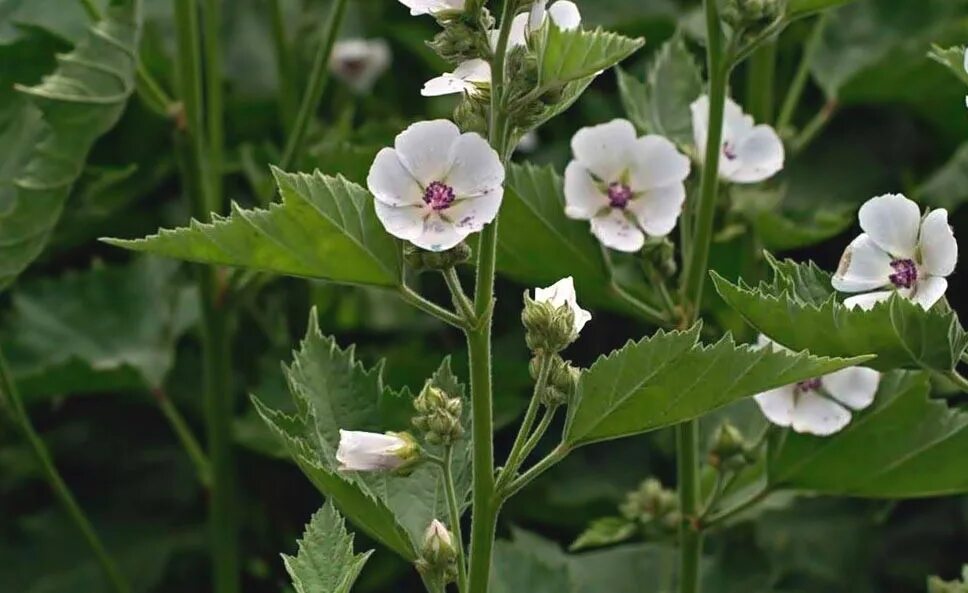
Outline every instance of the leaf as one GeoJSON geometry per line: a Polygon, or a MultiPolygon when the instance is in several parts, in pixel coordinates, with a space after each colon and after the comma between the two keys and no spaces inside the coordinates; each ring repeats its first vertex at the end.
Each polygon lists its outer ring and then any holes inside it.
{"type": "Polygon", "coordinates": [[[592,31],[580,29],[562,30],[550,20],[539,43],[537,53],[541,56],[539,68],[539,87],[556,88],[566,83],[590,77],[619,63],[645,44],[642,38],[630,38],[598,28],[592,31]]]}
{"type": "Polygon", "coordinates": [[[855,0],[790,0],[788,7],[788,18],[799,18],[814,13],[834,8],[851,2],[855,0]]]}
{"type": "Polygon", "coordinates": [[[640,133],[648,133],[652,127],[649,119],[648,100],[648,89],[646,83],[642,81],[617,65],[615,69],[620,98],[626,116],[635,126],[640,133]]]}
{"type": "Polygon", "coordinates": [[[8,285],[40,254],[60,216],[72,185],[80,174],[90,148],[97,139],[113,127],[121,115],[134,88],[134,78],[140,27],[134,6],[109,8],[105,19],[95,25],[70,53],[60,57],[58,69],[35,87],[18,87],[28,100],[21,103],[20,113],[6,121],[8,128],[0,131],[0,135],[13,147],[0,161],[0,287],[8,285]]]}
{"type": "Polygon", "coordinates": [[[299,593],[348,593],[356,580],[372,552],[356,555],[353,549],[353,536],[347,533],[343,520],[331,503],[326,503],[312,518],[298,544],[298,552],[295,557],[283,555],[285,566],[292,579],[295,590],[299,593]]]}
{"type": "Polygon", "coordinates": [[[19,386],[27,398],[112,389],[152,389],[160,387],[174,362],[175,346],[177,339],[194,324],[198,314],[194,290],[178,280],[178,265],[174,262],[151,258],[141,258],[126,266],[95,266],[89,270],[26,283],[12,292],[12,309],[5,315],[3,348],[19,386]]]}
{"type": "Polygon", "coordinates": [[[676,34],[662,46],[650,65],[647,77],[647,108],[649,123],[649,132],[665,136],[680,145],[690,145],[694,143],[690,105],[703,94],[704,90],[700,69],[692,55],[687,48],[681,34],[676,34]]]}
{"type": "Polygon", "coordinates": [[[944,66],[962,82],[968,86],[968,71],[966,71],[964,64],[964,60],[966,48],[963,46],[956,46],[947,48],[943,48],[937,45],[932,45],[932,50],[928,53],[928,57],[944,66]]]}
{"type": "Polygon", "coordinates": [[[401,285],[402,263],[400,244],[386,232],[376,217],[372,197],[365,189],[342,178],[316,174],[287,173],[273,169],[283,202],[273,204],[266,210],[257,209],[245,210],[234,204],[231,216],[217,218],[209,225],[192,220],[189,226],[171,230],[163,229],[158,234],[136,240],[105,239],[108,243],[119,247],[197,262],[232,266],[293,276],[324,279],[351,284],[368,284],[389,287],[401,285]]]}
{"type": "Polygon", "coordinates": [[[843,359],[815,357],[806,352],[792,353],[760,349],[747,345],[737,345],[729,335],[710,347],[697,341],[702,327],[698,324],[688,331],[659,332],[598,359],[581,377],[575,403],[570,408],[563,442],[573,446],[638,434],[693,419],[736,400],[781,386],[832,372],[868,360],[864,358],[843,359]]]}
{"type": "Polygon", "coordinates": [[[606,517],[594,520],[569,547],[570,552],[616,544],[630,539],[639,532],[637,525],[623,517],[606,517]]]}
{"type": "MultiPolygon", "coordinates": [[[[335,457],[341,429],[379,432],[408,430],[412,410],[412,395],[407,391],[395,392],[385,387],[382,380],[383,363],[367,370],[356,360],[353,348],[341,350],[332,339],[320,334],[315,311],[311,315],[308,332],[290,365],[284,369],[298,413],[291,415],[272,409],[257,399],[253,400],[260,415],[286,446],[290,454],[314,485],[330,498],[345,516],[409,561],[415,560],[426,528],[432,520],[446,515],[446,500],[439,469],[433,464],[421,464],[409,477],[384,473],[340,472],[335,457]]],[[[465,438],[455,449],[455,480],[459,500],[466,500],[470,485],[470,456],[465,438]]],[[[465,390],[450,370],[446,359],[430,381],[446,392],[463,398],[465,390]]],[[[437,447],[427,447],[434,453],[441,454],[437,447]]],[[[469,430],[469,419],[465,413],[465,428],[469,430]]]]}
{"type": "Polygon", "coordinates": [[[538,537],[519,530],[514,530],[512,540],[499,540],[495,545],[490,581],[492,593],[518,593],[526,591],[530,593],[568,593],[574,590],[574,580],[566,557],[557,546],[538,537]]]}
{"type": "Polygon", "coordinates": [[[920,368],[944,371],[952,370],[968,344],[968,337],[962,328],[956,314],[943,304],[926,311],[911,301],[895,296],[867,311],[845,308],[830,286],[830,275],[810,263],[778,262],[770,258],[774,268],[773,284],[762,283],[752,288],[741,281],[736,285],[713,273],[713,279],[719,295],[757,330],[786,347],[796,350],[806,349],[824,356],[852,356],[865,353],[874,354],[878,357],[866,365],[884,371],[896,368],[920,368]]]}
{"type": "Polygon", "coordinates": [[[819,208],[815,203],[808,209],[787,203],[788,185],[770,187],[754,186],[747,187],[735,186],[730,189],[734,208],[751,224],[764,248],[773,251],[793,250],[821,243],[842,233],[853,223],[855,210],[847,205],[826,205],[819,208]]]}
{"type": "Polygon", "coordinates": [[[968,143],[961,145],[953,156],[924,182],[917,190],[918,199],[934,207],[942,207],[953,211],[968,199],[968,143]]]}
{"type": "Polygon", "coordinates": [[[948,407],[943,401],[929,399],[930,385],[926,373],[897,371],[883,376],[873,407],[857,414],[847,428],[833,436],[824,438],[787,433],[770,442],[768,479],[774,488],[792,488],[836,495],[884,498],[906,498],[943,495],[968,492],[968,472],[964,472],[964,461],[968,455],[968,412],[948,407]]]}

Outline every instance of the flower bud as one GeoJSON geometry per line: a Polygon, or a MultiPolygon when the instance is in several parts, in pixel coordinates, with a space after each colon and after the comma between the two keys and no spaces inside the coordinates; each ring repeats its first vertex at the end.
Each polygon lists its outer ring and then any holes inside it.
{"type": "Polygon", "coordinates": [[[714,436],[708,459],[710,465],[717,468],[730,469],[736,469],[753,461],[751,449],[740,430],[728,421],[719,426],[714,436]]]}
{"type": "Polygon", "coordinates": [[[438,579],[445,584],[456,579],[456,563],[458,554],[452,535],[445,525],[438,520],[434,519],[427,528],[421,548],[421,556],[415,564],[420,573],[430,578],[438,579]]]}
{"type": "Polygon", "coordinates": [[[645,243],[641,253],[647,264],[651,265],[657,270],[666,278],[673,278],[677,272],[678,268],[675,256],[675,245],[666,237],[660,238],[649,238],[645,243]]]}
{"type": "Polygon", "coordinates": [[[463,435],[463,428],[461,424],[462,402],[458,397],[451,398],[442,390],[428,383],[414,401],[414,408],[417,413],[412,420],[414,427],[424,433],[425,440],[431,444],[451,445],[463,435]]]}
{"type": "Polygon", "coordinates": [[[419,271],[430,270],[436,271],[448,269],[468,261],[472,255],[470,246],[462,242],[452,248],[444,251],[435,252],[422,249],[410,243],[404,244],[404,259],[414,269],[419,271]]]}
{"type": "Polygon", "coordinates": [[[491,52],[489,41],[486,31],[462,20],[459,19],[445,22],[443,30],[438,33],[432,41],[426,43],[436,54],[449,63],[458,64],[465,61],[478,58],[489,59],[491,52]]]}
{"type": "Polygon", "coordinates": [[[721,12],[723,20],[736,29],[748,29],[750,33],[761,30],[782,16],[786,9],[786,0],[721,0],[721,12]]]}
{"type": "Polygon", "coordinates": [[[536,288],[534,300],[526,291],[524,298],[524,308],[522,312],[522,322],[526,330],[526,338],[528,346],[533,352],[557,353],[572,343],[578,336],[580,331],[591,318],[591,314],[578,306],[572,277],[568,277],[547,288],[536,288]]]}
{"type": "MultiPolygon", "coordinates": [[[[545,389],[538,396],[542,404],[548,407],[552,407],[565,404],[569,401],[576,391],[580,371],[556,354],[550,357],[548,362],[550,366],[545,389]]],[[[528,367],[532,377],[537,381],[540,371],[541,357],[536,356],[532,358],[528,367]]]]}
{"type": "Polygon", "coordinates": [[[474,132],[486,137],[489,123],[489,112],[490,90],[482,90],[472,96],[466,94],[456,106],[453,115],[453,120],[463,132],[474,132]]]}
{"type": "Polygon", "coordinates": [[[664,488],[657,479],[649,478],[643,482],[638,489],[628,494],[625,501],[620,507],[621,514],[630,521],[636,521],[644,525],[656,527],[660,532],[670,532],[676,530],[681,519],[678,497],[675,492],[664,488]]]}
{"type": "Polygon", "coordinates": [[[419,461],[420,455],[419,447],[412,436],[404,432],[400,433],[388,432],[384,434],[368,432],[340,430],[340,439],[336,457],[340,464],[339,471],[405,471],[419,461]]]}
{"type": "Polygon", "coordinates": [[[962,580],[947,582],[936,576],[930,577],[928,581],[928,593],[968,593],[968,565],[965,565],[962,571],[962,580]]]}

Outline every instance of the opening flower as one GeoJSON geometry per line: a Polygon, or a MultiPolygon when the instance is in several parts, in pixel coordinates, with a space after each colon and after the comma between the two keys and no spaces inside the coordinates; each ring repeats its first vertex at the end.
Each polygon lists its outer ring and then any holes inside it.
{"type": "MultiPolygon", "coordinates": [[[[773,176],[783,168],[785,156],[783,143],[773,128],[765,124],[755,125],[752,117],[744,113],[739,105],[727,97],[725,105],[722,144],[719,166],[719,174],[721,178],[734,183],[755,183],[763,181],[773,176]]],[[[699,158],[704,158],[708,135],[710,106],[708,96],[704,95],[691,104],[694,138],[699,158]]]]}
{"type": "Polygon", "coordinates": [[[922,218],[918,205],[901,194],[887,194],[870,199],[859,210],[859,225],[864,232],[851,242],[843,254],[837,271],[832,279],[832,285],[838,291],[852,293],[865,293],[845,299],[844,304],[849,307],[860,307],[867,310],[896,293],[916,302],[927,310],[943,296],[947,288],[946,277],[954,271],[958,255],[958,246],[945,209],[935,209],[922,218]]]}
{"type": "Polygon", "coordinates": [[[389,67],[391,60],[391,52],[388,44],[382,39],[367,40],[363,39],[339,40],[334,44],[330,59],[329,65],[333,75],[345,83],[352,89],[358,93],[365,93],[371,90],[375,82],[389,67]]]}
{"type": "MultiPolygon", "coordinates": [[[[548,7],[548,0],[535,0],[529,12],[519,14],[513,19],[509,35],[508,48],[527,45],[527,40],[531,33],[540,29],[549,17],[561,30],[570,30],[577,29],[581,23],[581,16],[577,5],[569,0],[558,0],[548,7]]],[[[492,45],[496,45],[498,31],[492,31],[492,45]]]]}
{"type": "Polygon", "coordinates": [[[411,14],[415,16],[427,14],[437,16],[448,13],[460,13],[464,11],[465,5],[465,0],[400,0],[401,3],[410,8],[411,14]]]}
{"type": "MultiPolygon", "coordinates": [[[[864,410],[873,402],[880,379],[880,373],[869,368],[857,366],[771,390],[754,396],[756,403],[770,422],[783,427],[791,427],[795,432],[826,436],[836,433],[848,425],[852,417],[852,411],[864,410]]],[[[767,338],[760,336],[759,343],[762,347],[781,348],[767,338]]]]}
{"type": "Polygon", "coordinates": [[[413,438],[405,433],[378,433],[340,430],[340,439],[336,457],[340,464],[339,471],[382,471],[395,470],[414,460],[417,455],[417,448],[413,438]]]}
{"type": "Polygon", "coordinates": [[[572,329],[575,338],[585,325],[592,317],[589,311],[583,309],[579,306],[573,278],[569,276],[546,288],[535,288],[533,300],[537,303],[547,303],[556,309],[566,306],[572,312],[574,321],[572,329]]]}
{"type": "Polygon", "coordinates": [[[474,95],[480,92],[481,87],[489,87],[491,80],[491,71],[490,64],[482,59],[474,59],[463,62],[451,73],[447,73],[426,82],[421,91],[422,96],[438,96],[457,93],[466,93],[474,95]]]}
{"type": "Polygon", "coordinates": [[[432,251],[443,251],[454,247],[472,233],[479,231],[496,217],[503,197],[504,168],[497,154],[483,138],[475,133],[461,133],[457,126],[448,120],[433,120],[413,124],[396,137],[394,148],[383,148],[377,155],[369,172],[367,183],[375,198],[376,214],[388,232],[421,248],[432,251]]]}
{"type": "Polygon", "coordinates": [[[566,215],[571,218],[591,221],[591,232],[606,246],[620,251],[635,252],[642,248],[646,236],[661,237],[671,232],[675,226],[685,198],[684,182],[690,171],[690,160],[680,153],[668,139],[655,135],[637,137],[633,125],[627,120],[617,119],[607,123],[579,130],[572,139],[571,145],[574,157],[565,170],[566,215]]]}

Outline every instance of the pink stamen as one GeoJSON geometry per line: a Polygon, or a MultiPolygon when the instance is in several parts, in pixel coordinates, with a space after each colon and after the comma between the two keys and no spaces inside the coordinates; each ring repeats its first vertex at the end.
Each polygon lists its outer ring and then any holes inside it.
{"type": "Polygon", "coordinates": [[[423,198],[425,203],[429,205],[433,210],[438,211],[446,209],[452,204],[455,199],[455,194],[453,188],[439,181],[434,181],[428,185],[425,190],[423,198]]]}

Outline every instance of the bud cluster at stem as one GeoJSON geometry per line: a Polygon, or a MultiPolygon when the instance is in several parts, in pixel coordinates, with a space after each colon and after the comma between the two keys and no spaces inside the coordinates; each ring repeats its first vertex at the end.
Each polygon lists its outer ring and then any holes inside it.
{"type": "Polygon", "coordinates": [[[786,0],[720,0],[721,12],[722,19],[736,30],[742,30],[752,34],[757,33],[783,16],[786,10],[786,0]]]}
{"type": "Polygon", "coordinates": [[[422,249],[410,243],[404,243],[404,259],[411,268],[418,271],[437,271],[449,269],[466,262],[471,258],[472,250],[466,243],[462,242],[452,248],[444,251],[435,252],[422,249]]]}
{"type": "Polygon", "coordinates": [[[709,465],[719,470],[736,470],[755,461],[755,448],[748,443],[740,430],[728,421],[723,423],[718,427],[713,439],[713,443],[708,456],[709,465]]]}
{"type": "MultiPolygon", "coordinates": [[[[580,371],[557,354],[547,355],[549,368],[545,388],[536,395],[542,404],[548,407],[553,407],[566,404],[571,400],[577,388],[580,371]]],[[[545,355],[539,355],[532,358],[529,364],[529,370],[533,379],[537,380],[539,376],[541,363],[545,355]]]]}
{"type": "Polygon", "coordinates": [[[414,401],[414,407],[417,414],[412,418],[412,423],[415,428],[422,432],[427,443],[435,445],[439,444],[449,446],[455,443],[463,434],[463,428],[461,424],[462,402],[459,397],[450,397],[442,390],[428,383],[414,401]]]}
{"type": "Polygon", "coordinates": [[[456,580],[458,553],[451,533],[443,523],[438,520],[434,519],[428,527],[425,533],[420,552],[420,557],[415,564],[418,571],[429,580],[435,581],[443,586],[456,580]]]}
{"type": "Polygon", "coordinates": [[[624,503],[619,507],[623,516],[630,521],[639,523],[646,532],[652,532],[658,535],[671,533],[676,531],[681,520],[678,497],[674,491],[665,489],[657,479],[649,478],[642,483],[638,489],[628,494],[624,503]]]}
{"type": "Polygon", "coordinates": [[[669,279],[674,278],[678,270],[678,267],[675,255],[675,245],[666,237],[654,238],[650,237],[646,241],[642,249],[641,254],[646,265],[651,266],[665,278],[669,279]]]}

